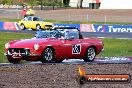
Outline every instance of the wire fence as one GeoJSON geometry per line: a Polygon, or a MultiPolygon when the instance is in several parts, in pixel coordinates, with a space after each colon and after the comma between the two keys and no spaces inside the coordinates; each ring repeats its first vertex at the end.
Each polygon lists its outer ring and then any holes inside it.
{"type": "Polygon", "coordinates": [[[78,14],[72,14],[69,13],[65,14],[51,14],[45,15],[47,14],[43,15],[43,18],[49,20],[49,19],[52,20],[69,21],[73,21],[86,22],[105,22],[103,23],[112,22],[132,22],[132,16],[116,16],[102,15],[95,15],[91,14],[93,15],[89,14],[80,14],[82,15],[78,14]]]}
{"type": "MultiPolygon", "coordinates": [[[[94,12],[92,12],[92,9],[89,13],[85,11],[89,11],[91,10],[82,11],[80,8],[78,12],[78,10],[74,10],[70,9],[72,10],[56,10],[52,11],[54,10],[46,11],[38,11],[37,9],[36,13],[36,17],[37,16],[41,17],[47,20],[52,20],[67,21],[72,21],[87,22],[106,22],[104,23],[109,22],[131,22],[132,24],[132,15],[130,13],[125,15],[126,14],[121,15],[123,14],[119,15],[121,13],[116,12],[118,13],[118,15],[116,14],[117,15],[112,14],[108,15],[110,14],[105,15],[103,12],[99,12],[103,10],[98,10],[94,12]],[[102,13],[104,14],[99,14],[102,13]]],[[[6,18],[19,19],[24,17],[22,16],[21,16],[20,12],[22,11],[17,9],[11,9],[13,10],[9,9],[10,10],[6,9],[2,9],[1,11],[0,9],[0,18],[6,18]]],[[[129,12],[128,10],[127,12],[129,12]]]]}

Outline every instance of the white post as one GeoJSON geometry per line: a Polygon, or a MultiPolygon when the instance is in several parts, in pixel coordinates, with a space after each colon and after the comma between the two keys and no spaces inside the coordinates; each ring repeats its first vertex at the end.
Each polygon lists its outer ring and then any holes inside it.
{"type": "Polygon", "coordinates": [[[70,12],[68,15],[68,19],[70,22],[70,12]]]}
{"type": "Polygon", "coordinates": [[[87,13],[86,18],[87,22],[89,22],[89,15],[87,13]]]}
{"type": "Polygon", "coordinates": [[[105,25],[107,21],[107,16],[105,14],[105,25]]]}
{"type": "Polygon", "coordinates": [[[18,7],[18,4],[17,7],[17,19],[19,19],[18,7]]]}

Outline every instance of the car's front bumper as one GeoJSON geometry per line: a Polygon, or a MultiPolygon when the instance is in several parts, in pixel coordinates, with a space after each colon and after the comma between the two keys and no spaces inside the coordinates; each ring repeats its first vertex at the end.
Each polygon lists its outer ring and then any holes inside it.
{"type": "Polygon", "coordinates": [[[5,57],[6,55],[8,60],[9,58],[12,59],[16,59],[30,61],[38,61],[41,57],[41,55],[37,54],[31,54],[27,55],[19,56],[18,55],[14,56],[11,54],[4,53],[5,57]]]}
{"type": "MultiPolygon", "coordinates": [[[[38,54],[30,54],[28,55],[22,55],[25,56],[42,56],[38,54]]],[[[14,54],[10,54],[4,53],[5,56],[12,56],[14,54]]],[[[17,52],[16,54],[18,54],[17,52]]]]}

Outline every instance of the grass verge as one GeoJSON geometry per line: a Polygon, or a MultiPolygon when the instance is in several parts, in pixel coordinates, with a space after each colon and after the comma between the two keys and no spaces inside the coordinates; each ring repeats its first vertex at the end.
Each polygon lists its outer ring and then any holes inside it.
{"type": "MultiPolygon", "coordinates": [[[[104,47],[105,50],[96,57],[116,57],[114,56],[119,57],[117,56],[123,57],[127,57],[125,56],[130,57],[132,57],[132,46],[131,48],[132,43],[132,39],[117,39],[109,38],[106,38],[102,39],[104,43],[105,46],[104,47]]],[[[4,48],[4,44],[12,40],[21,39],[31,38],[35,35],[31,34],[19,33],[6,33],[0,32],[0,63],[8,62],[5,56],[4,55],[4,51],[5,53],[4,48]]]]}
{"type": "Polygon", "coordinates": [[[104,57],[132,57],[132,46],[131,48],[132,43],[132,39],[122,39],[108,38],[104,38],[102,39],[104,43],[104,51],[97,56],[104,57]]]}
{"type": "MultiPolygon", "coordinates": [[[[91,22],[87,22],[75,21],[66,21],[52,20],[45,20],[46,22],[59,23],[68,24],[66,23],[71,24],[121,24],[128,25],[132,25],[132,22],[105,22],[107,23],[103,22],[93,22],[95,21],[91,22]]],[[[18,22],[22,19],[13,19],[4,18],[0,19],[1,22],[18,22]]]]}

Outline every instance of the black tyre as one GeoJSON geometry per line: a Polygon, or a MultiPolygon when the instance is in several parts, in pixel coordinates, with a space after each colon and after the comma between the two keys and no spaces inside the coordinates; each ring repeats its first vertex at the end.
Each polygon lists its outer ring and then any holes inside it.
{"type": "Polygon", "coordinates": [[[55,59],[55,53],[53,49],[48,47],[43,51],[41,61],[42,63],[49,62],[53,62],[55,59]]]}
{"type": "Polygon", "coordinates": [[[36,30],[40,30],[41,28],[41,27],[38,23],[36,26],[36,30]]]}
{"type": "Polygon", "coordinates": [[[91,47],[89,47],[86,52],[84,60],[86,62],[90,62],[94,61],[96,54],[95,48],[91,47]]]}
{"type": "Polygon", "coordinates": [[[8,58],[8,60],[9,62],[15,64],[17,64],[22,60],[18,59],[8,58]]]}
{"type": "Polygon", "coordinates": [[[21,30],[25,30],[26,28],[24,24],[21,24],[20,27],[21,30]]]}

